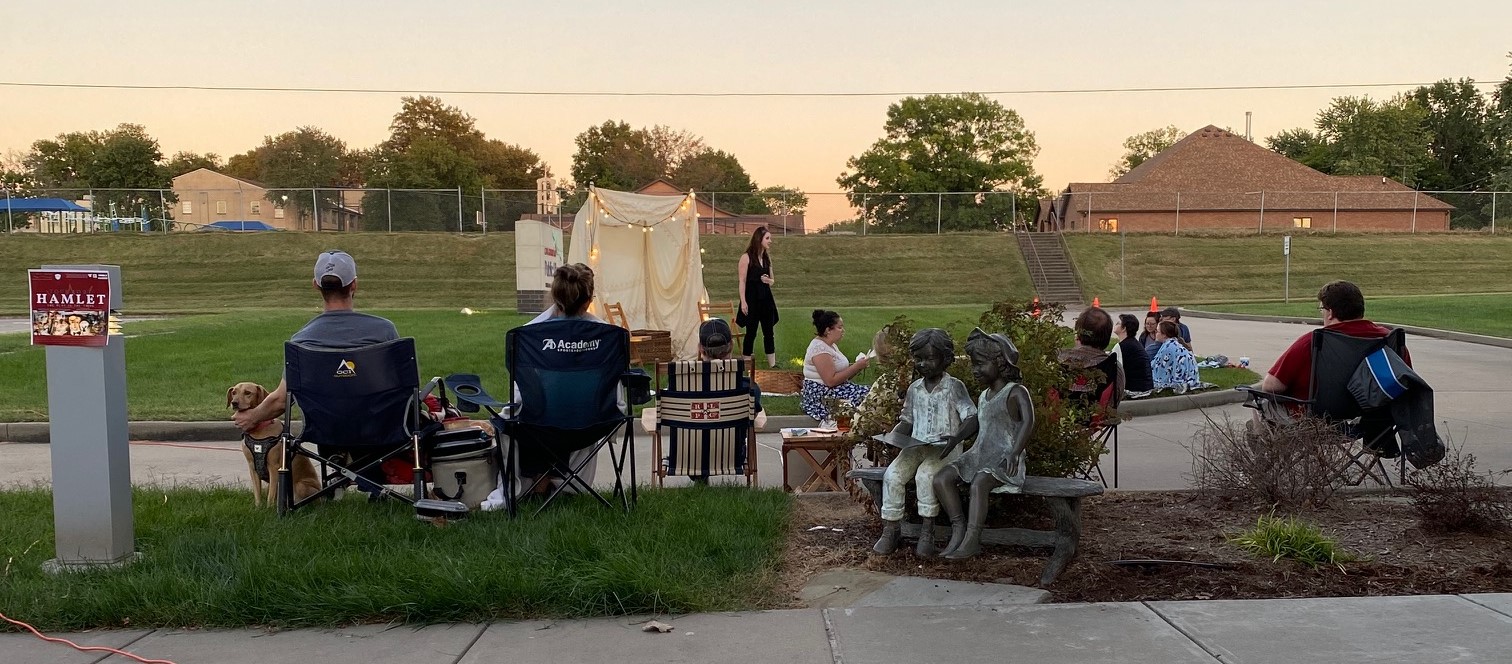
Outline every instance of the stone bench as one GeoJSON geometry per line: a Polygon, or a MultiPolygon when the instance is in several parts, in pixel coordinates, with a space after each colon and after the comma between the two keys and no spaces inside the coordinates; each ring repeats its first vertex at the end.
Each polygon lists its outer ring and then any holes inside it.
{"type": "MultiPolygon", "coordinates": [[[[984,528],[981,534],[981,543],[1055,549],[1039,579],[1039,585],[1043,587],[1051,584],[1075,555],[1081,531],[1080,502],[1083,497],[1102,494],[1105,490],[1101,483],[1082,479],[1029,476],[1020,495],[1044,497],[1053,509],[1055,530],[1035,530],[1019,528],[984,528]]],[[[877,505],[882,503],[882,483],[885,466],[851,470],[846,477],[858,480],[877,505]]],[[[916,539],[920,536],[921,523],[906,521],[900,527],[904,537],[916,539]]],[[[949,538],[949,525],[936,525],[935,538],[949,538]]],[[[969,506],[969,485],[961,484],[962,504],[969,506]]]]}

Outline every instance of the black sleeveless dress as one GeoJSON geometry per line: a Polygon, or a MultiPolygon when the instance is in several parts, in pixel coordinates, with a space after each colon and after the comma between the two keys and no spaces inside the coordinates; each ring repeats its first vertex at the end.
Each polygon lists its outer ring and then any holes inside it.
{"type": "Polygon", "coordinates": [[[746,303],[749,309],[748,313],[737,313],[736,324],[741,327],[748,327],[756,323],[768,321],[774,326],[778,321],[778,313],[770,286],[762,281],[761,277],[772,274],[769,254],[761,261],[752,261],[748,267],[745,282],[746,303]]]}

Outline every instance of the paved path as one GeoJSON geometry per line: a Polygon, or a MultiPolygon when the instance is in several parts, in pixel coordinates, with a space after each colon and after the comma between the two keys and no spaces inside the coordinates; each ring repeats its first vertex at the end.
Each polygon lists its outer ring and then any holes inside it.
{"type": "MultiPolygon", "coordinates": [[[[942,661],[973,662],[1228,664],[1315,662],[1366,664],[1434,662],[1505,663],[1512,648],[1512,594],[1438,596],[945,607],[858,607],[656,617],[674,628],[666,634],[642,631],[649,617],[401,627],[379,625],[270,632],[262,630],[120,630],[68,635],[82,644],[120,647],[138,656],[184,663],[265,664],[272,662],[318,662],[322,664],[475,664],[517,662],[547,664],[609,661],[625,663],[747,663],[756,662],[907,664],[942,661]]],[[[0,659],[8,664],[125,663],[125,658],[77,652],[21,634],[0,634],[0,659]]]]}

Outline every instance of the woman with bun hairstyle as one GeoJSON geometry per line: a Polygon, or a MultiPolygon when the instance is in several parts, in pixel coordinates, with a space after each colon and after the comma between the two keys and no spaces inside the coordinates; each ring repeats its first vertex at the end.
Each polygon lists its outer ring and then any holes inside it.
{"type": "Polygon", "coordinates": [[[736,318],[736,324],[746,329],[741,350],[743,358],[751,364],[756,334],[758,327],[762,334],[764,351],[770,368],[776,368],[775,342],[773,330],[778,321],[778,312],[771,288],[774,278],[769,251],[773,236],[764,225],[756,228],[745,251],[738,262],[738,283],[740,306],[736,318]]]}
{"type": "Polygon", "coordinates": [[[809,345],[804,358],[804,375],[800,403],[802,411],[826,427],[834,427],[834,418],[825,405],[824,400],[831,397],[848,402],[853,406],[860,404],[869,392],[869,387],[854,383],[850,380],[869,366],[869,358],[863,355],[853,364],[838,348],[838,343],[845,335],[844,320],[834,311],[815,309],[812,314],[816,335],[809,345]]]}

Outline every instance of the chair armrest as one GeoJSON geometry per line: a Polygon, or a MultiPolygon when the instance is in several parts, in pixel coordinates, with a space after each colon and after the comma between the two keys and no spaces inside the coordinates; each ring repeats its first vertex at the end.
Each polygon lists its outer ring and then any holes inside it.
{"type": "Polygon", "coordinates": [[[463,374],[459,373],[450,375],[442,380],[444,386],[450,389],[456,400],[458,408],[464,412],[475,413],[482,407],[499,409],[509,405],[494,398],[482,388],[480,376],[473,374],[463,374]]]}
{"type": "Polygon", "coordinates": [[[1293,405],[1304,406],[1312,403],[1312,400],[1297,399],[1286,395],[1258,390],[1251,386],[1235,386],[1234,390],[1245,394],[1248,402],[1268,401],[1274,403],[1285,405],[1293,405]]]}
{"type": "Polygon", "coordinates": [[[621,384],[626,388],[626,401],[631,405],[641,405],[651,401],[651,376],[641,368],[631,368],[620,375],[621,384]]]}

